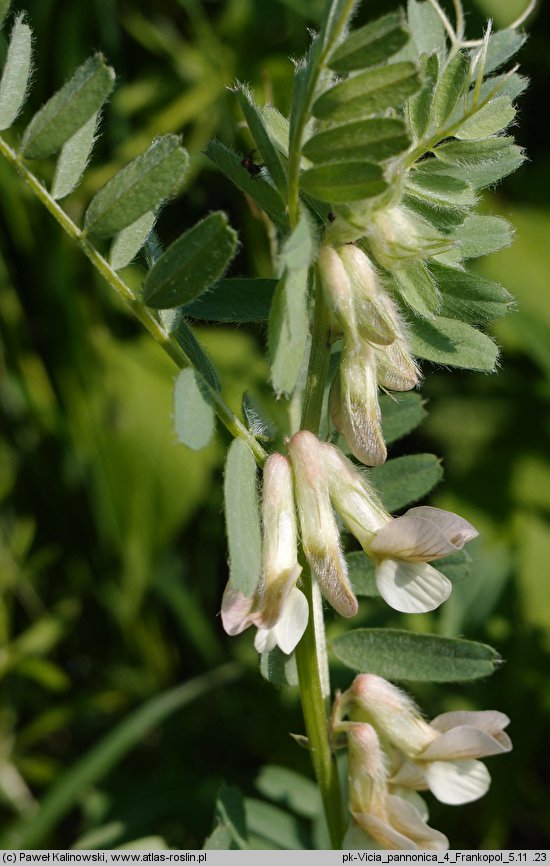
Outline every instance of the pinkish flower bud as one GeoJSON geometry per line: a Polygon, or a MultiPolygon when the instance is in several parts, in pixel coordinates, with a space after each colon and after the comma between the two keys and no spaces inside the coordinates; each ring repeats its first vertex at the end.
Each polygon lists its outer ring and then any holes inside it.
{"type": "Polygon", "coordinates": [[[323,594],[340,614],[347,617],[354,616],[358,608],[357,600],[354,595],[347,575],[347,567],[340,546],[339,533],[330,503],[328,483],[321,445],[317,437],[307,431],[301,431],[294,436],[287,445],[294,473],[296,498],[300,520],[302,542],[303,548],[312,569],[319,582],[323,594]]]}
{"type": "Polygon", "coordinates": [[[365,674],[355,677],[351,687],[343,695],[343,702],[348,709],[349,717],[356,721],[369,722],[394,745],[410,755],[419,753],[437,736],[423,719],[418,708],[412,699],[404,692],[386,680],[374,674],[365,674]]]}
{"type": "Polygon", "coordinates": [[[396,308],[381,285],[380,280],[370,260],[360,248],[350,243],[337,249],[351,284],[357,325],[360,336],[376,345],[389,345],[401,335],[400,319],[396,308]]]}
{"type": "Polygon", "coordinates": [[[351,282],[338,253],[332,246],[324,245],[321,249],[317,260],[320,283],[327,305],[335,318],[338,325],[346,336],[347,340],[353,343],[357,337],[357,328],[353,292],[351,282]]]}
{"type": "Polygon", "coordinates": [[[392,792],[388,785],[387,759],[376,732],[370,724],[349,722],[341,724],[339,728],[347,733],[348,751],[349,807],[353,822],[347,838],[357,838],[354,827],[363,832],[357,840],[363,848],[378,847],[387,850],[409,850],[414,849],[447,850],[449,840],[441,833],[428,826],[425,819],[423,802],[409,800],[392,792]]]}

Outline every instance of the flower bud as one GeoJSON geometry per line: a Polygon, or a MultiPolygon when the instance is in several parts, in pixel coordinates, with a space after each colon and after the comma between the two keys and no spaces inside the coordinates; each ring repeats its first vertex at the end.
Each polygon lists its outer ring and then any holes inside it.
{"type": "Polygon", "coordinates": [[[357,813],[371,812],[380,814],[384,808],[384,799],[386,795],[387,774],[384,754],[377,733],[370,724],[352,723],[340,725],[346,731],[348,746],[349,802],[350,812],[357,813]]]}
{"type": "Polygon", "coordinates": [[[389,345],[374,348],[378,383],[381,387],[398,392],[411,390],[418,385],[421,377],[419,369],[408,347],[405,339],[400,339],[389,345]]]}
{"type": "Polygon", "coordinates": [[[431,224],[415,213],[400,206],[382,209],[374,214],[373,222],[369,232],[369,240],[374,254],[383,267],[390,271],[409,267],[412,260],[422,259],[439,254],[450,248],[453,244],[448,238],[440,234],[431,224]]]}
{"type": "Polygon", "coordinates": [[[303,548],[311,567],[317,578],[322,592],[334,608],[343,616],[350,617],[356,614],[358,605],[347,575],[347,566],[341,550],[338,530],[330,502],[328,485],[321,444],[315,435],[307,431],[300,431],[287,444],[294,473],[296,498],[300,519],[302,542],[303,548]]]}
{"type": "Polygon", "coordinates": [[[369,722],[393,744],[409,755],[419,754],[423,749],[438,736],[423,719],[418,708],[412,699],[404,692],[384,679],[374,674],[364,674],[356,677],[351,687],[343,696],[343,702],[347,705],[350,718],[356,721],[369,722]]]}
{"type": "Polygon", "coordinates": [[[278,620],[281,608],[291,588],[295,585],[302,570],[297,560],[297,522],[294,501],[292,471],[288,458],[275,452],[267,458],[263,473],[262,516],[263,526],[262,565],[262,580],[260,586],[260,600],[262,611],[262,626],[269,629],[278,620]]]}
{"type": "Polygon", "coordinates": [[[431,850],[447,850],[448,841],[445,835],[427,825],[424,802],[418,798],[414,800],[392,793],[393,789],[388,787],[388,772],[386,766],[386,756],[376,732],[370,724],[349,722],[339,727],[347,732],[348,746],[348,765],[349,809],[356,827],[364,833],[363,840],[353,833],[353,824],[347,838],[356,838],[361,848],[379,847],[388,850],[426,849],[431,850]]]}
{"type": "Polygon", "coordinates": [[[338,324],[350,342],[356,341],[357,330],[353,292],[351,283],[342,261],[336,250],[331,246],[325,245],[321,248],[318,258],[318,269],[321,286],[327,304],[338,324]]]}
{"type": "Polygon", "coordinates": [[[378,345],[390,345],[400,334],[400,325],[396,310],[380,283],[379,278],[370,260],[360,248],[352,244],[347,244],[337,249],[351,283],[358,331],[363,339],[378,345]]]}
{"type": "Polygon", "coordinates": [[[344,349],[339,370],[333,382],[330,393],[329,408],[333,424],[347,442],[354,456],[364,464],[372,466],[384,463],[387,453],[381,429],[381,414],[379,405],[376,366],[374,351],[367,343],[362,343],[360,349],[354,348],[344,349]]]}

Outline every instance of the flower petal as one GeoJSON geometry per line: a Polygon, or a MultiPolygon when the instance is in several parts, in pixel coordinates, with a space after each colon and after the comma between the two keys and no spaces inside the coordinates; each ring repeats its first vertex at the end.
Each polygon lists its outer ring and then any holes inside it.
{"type": "Polygon", "coordinates": [[[414,841],[396,830],[387,823],[371,813],[351,811],[352,816],[359,826],[385,850],[412,850],[416,848],[414,841]]]}
{"type": "Polygon", "coordinates": [[[269,652],[274,649],[277,643],[276,631],[275,627],[271,628],[258,628],[254,642],[254,647],[258,653],[262,653],[269,652]]]}
{"type": "Polygon", "coordinates": [[[393,794],[401,799],[405,800],[413,807],[420,817],[423,822],[427,823],[429,819],[429,812],[427,804],[417,791],[407,788],[402,788],[398,787],[391,792],[393,794]]]}
{"type": "Polygon", "coordinates": [[[418,506],[408,510],[405,515],[415,515],[431,521],[442,531],[447,538],[456,548],[460,549],[469,541],[478,536],[478,532],[470,523],[460,516],[442,509],[426,506],[418,506]]]}
{"type": "Polygon", "coordinates": [[[447,537],[441,529],[432,521],[408,512],[404,516],[396,518],[380,529],[372,541],[370,549],[374,555],[384,557],[393,557],[413,562],[424,562],[452,554],[458,549],[447,537]]]}
{"type": "Polygon", "coordinates": [[[448,579],[433,567],[425,563],[411,563],[393,559],[384,559],[376,568],[376,583],[381,596],[389,605],[400,612],[413,613],[425,612],[438,608],[449,596],[453,586],[448,579]]]}
{"type": "Polygon", "coordinates": [[[389,781],[391,785],[400,786],[413,790],[427,790],[428,786],[425,777],[425,770],[423,765],[412,760],[406,759],[392,776],[389,781]]]}
{"type": "Polygon", "coordinates": [[[485,757],[510,751],[512,747],[511,742],[506,734],[502,735],[505,739],[502,743],[486,732],[470,726],[462,725],[443,733],[428,746],[420,756],[420,760],[450,760],[485,757]]]}
{"type": "Polygon", "coordinates": [[[372,836],[365,831],[355,820],[351,820],[343,840],[342,845],[343,850],[358,850],[362,851],[369,850],[380,850],[381,847],[372,836]]]}
{"type": "Polygon", "coordinates": [[[231,636],[239,634],[252,624],[254,618],[252,614],[252,610],[254,602],[254,598],[245,596],[244,594],[234,589],[230,582],[228,582],[225,589],[222,602],[221,616],[223,627],[227,634],[231,636]]]}
{"type": "Polygon", "coordinates": [[[484,711],[454,711],[441,714],[436,717],[430,722],[430,726],[442,733],[452,729],[452,728],[465,725],[469,727],[474,727],[484,731],[497,738],[510,723],[510,718],[500,711],[492,710],[484,711]]]}
{"type": "Polygon", "coordinates": [[[475,760],[466,760],[462,761],[436,761],[429,764],[426,768],[426,779],[430,789],[434,795],[440,802],[452,805],[459,805],[477,800],[486,793],[490,785],[490,774],[482,762],[475,760]]]}
{"type": "Polygon", "coordinates": [[[273,628],[282,616],[290,594],[300,575],[303,568],[297,563],[293,568],[280,572],[278,576],[268,575],[262,580],[258,592],[259,596],[258,605],[258,615],[255,621],[258,626],[265,628],[273,628]]]}
{"type": "Polygon", "coordinates": [[[413,840],[416,848],[427,850],[447,850],[449,846],[448,838],[441,832],[429,827],[411,803],[395,795],[389,795],[386,802],[391,819],[392,826],[407,837],[413,840]]]}
{"type": "Polygon", "coordinates": [[[309,614],[309,609],[307,600],[303,593],[295,587],[293,587],[285,603],[282,615],[273,630],[275,634],[277,644],[282,651],[288,655],[292,653],[304,633],[307,625],[309,614]]]}

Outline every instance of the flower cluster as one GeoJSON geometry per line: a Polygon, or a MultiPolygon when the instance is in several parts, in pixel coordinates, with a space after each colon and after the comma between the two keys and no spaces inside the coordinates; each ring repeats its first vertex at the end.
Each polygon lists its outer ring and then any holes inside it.
{"type": "Polygon", "coordinates": [[[377,587],[384,600],[395,609],[404,612],[424,612],[436,608],[449,596],[452,586],[446,576],[427,563],[452,554],[477,534],[475,529],[459,516],[431,507],[412,508],[401,517],[393,518],[384,508],[366,478],[336,447],[322,442],[309,431],[300,431],[288,443],[289,458],[277,453],[269,456],[264,469],[262,507],[263,529],[262,577],[254,596],[249,599],[228,583],[222,605],[222,622],[229,635],[238,634],[252,624],[258,628],[255,645],[259,652],[267,651],[277,645],[286,653],[292,652],[305,630],[308,614],[307,601],[296,585],[301,572],[297,556],[297,507],[303,549],[324,596],[342,616],[351,617],[357,612],[358,604],[348,577],[346,562],[342,552],[335,511],[374,562],[377,587]]]}
{"type": "Polygon", "coordinates": [[[366,465],[379,465],[386,460],[386,448],[381,429],[381,415],[378,400],[378,386],[395,391],[408,391],[419,383],[419,373],[408,344],[406,328],[395,304],[383,287],[372,262],[358,246],[347,244],[336,247],[326,244],[320,251],[318,262],[320,281],[328,306],[332,313],[334,329],[342,333],[344,342],[341,363],[331,390],[329,408],[334,425],[347,441],[354,456],[366,465]]]}
{"type": "Polygon", "coordinates": [[[352,820],[346,846],[371,847],[375,845],[388,849],[446,849],[449,845],[444,835],[428,826],[426,805],[417,792],[429,789],[440,802],[453,805],[472,802],[487,793],[491,778],[485,766],[477,759],[510,751],[511,743],[504,729],[509,723],[507,716],[497,711],[444,713],[427,723],[414,703],[405,693],[382,678],[371,674],[357,676],[350,688],[336,699],[333,717],[334,734],[345,733],[347,738],[349,777],[349,806],[352,820]]]}

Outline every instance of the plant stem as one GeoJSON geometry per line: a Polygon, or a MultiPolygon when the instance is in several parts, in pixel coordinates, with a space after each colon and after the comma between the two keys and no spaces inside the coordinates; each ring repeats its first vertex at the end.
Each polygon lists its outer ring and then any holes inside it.
{"type": "Polygon", "coordinates": [[[312,762],[322,798],[329,832],[333,849],[340,849],[345,828],[344,823],[342,801],[337,765],[331,750],[328,734],[328,723],[319,672],[318,641],[322,639],[324,644],[324,634],[319,634],[315,629],[313,613],[312,578],[308,566],[303,569],[301,580],[302,589],[307,597],[310,610],[310,615],[307,628],[296,650],[296,658],[302,707],[312,762]]]}
{"type": "MultiPolygon", "coordinates": [[[[345,829],[340,784],[336,763],[332,753],[328,731],[328,715],[330,711],[330,690],[328,679],[326,642],[323,617],[315,615],[318,607],[315,603],[314,595],[317,590],[314,577],[306,565],[302,575],[302,588],[308,600],[310,614],[306,630],[296,650],[296,656],[301,700],[307,734],[310,746],[313,765],[323,802],[332,845],[336,849],[340,848],[345,829]]],[[[330,327],[327,309],[317,283],[312,333],[312,339],[302,418],[301,429],[307,429],[314,433],[318,433],[330,357],[330,327]]]]}
{"type": "MultiPolygon", "coordinates": [[[[0,152],[65,231],[77,244],[103,278],[155,340],[181,369],[192,365],[187,355],[174,337],[161,324],[92,244],[79,227],[66,213],[35,176],[24,164],[19,156],[0,135],[0,152]]],[[[233,436],[242,438],[250,447],[258,464],[262,466],[268,455],[255,438],[225,402],[217,390],[201,377],[208,392],[213,408],[220,420],[233,436]]]]}
{"type": "Polygon", "coordinates": [[[331,347],[330,338],[330,323],[328,310],[317,279],[314,284],[315,298],[314,313],[312,327],[312,339],[302,413],[301,428],[318,434],[321,419],[325,388],[330,362],[331,347]]]}

